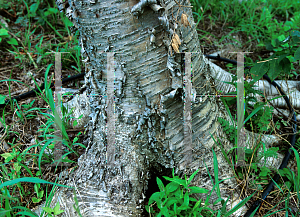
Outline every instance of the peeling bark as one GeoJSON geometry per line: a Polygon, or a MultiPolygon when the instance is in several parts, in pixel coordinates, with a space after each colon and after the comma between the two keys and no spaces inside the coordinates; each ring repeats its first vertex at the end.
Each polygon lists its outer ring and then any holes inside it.
{"type": "MultiPolygon", "coordinates": [[[[175,54],[176,48],[181,52],[200,52],[200,47],[191,8],[187,7],[179,7],[174,0],[133,1],[115,0],[100,1],[90,0],[68,0],[69,7],[67,15],[79,30],[83,56],[89,71],[85,77],[85,87],[84,94],[89,96],[85,105],[89,108],[89,120],[86,126],[88,130],[86,143],[88,147],[85,154],[81,156],[78,162],[79,167],[76,172],[65,177],[64,183],[75,187],[82,216],[141,216],[145,195],[152,168],[162,173],[175,167],[175,173],[182,177],[191,175],[195,170],[200,169],[191,184],[210,190],[213,188],[204,161],[211,175],[214,176],[212,147],[217,154],[219,170],[219,180],[229,178],[234,176],[232,170],[224,158],[219,147],[215,145],[211,135],[225,137],[216,117],[229,119],[227,114],[222,113],[223,108],[218,105],[216,97],[204,97],[201,102],[196,100],[192,103],[192,138],[191,151],[189,157],[191,164],[185,164],[186,159],[184,155],[184,96],[183,92],[184,62],[180,54],[175,54]],[[115,148],[114,153],[115,163],[111,165],[106,164],[107,157],[106,153],[107,135],[106,131],[107,109],[107,100],[103,96],[107,94],[107,54],[102,52],[117,52],[114,57],[115,77],[115,148]],[[190,26],[185,22],[179,23],[180,17],[186,17],[190,26]],[[173,40],[175,32],[180,39],[180,43],[173,40]],[[177,23],[172,15],[177,16],[177,23]],[[155,44],[152,37],[155,36],[155,44]]],[[[192,84],[197,95],[215,95],[211,85],[211,68],[203,59],[203,54],[192,54],[191,60],[193,71],[192,84]]],[[[76,216],[73,206],[73,192],[69,189],[60,189],[55,196],[52,204],[59,200],[65,212],[61,216],[76,216]]],[[[230,178],[220,183],[221,193],[223,199],[231,198],[228,203],[228,210],[240,201],[238,193],[233,191],[237,184],[234,178],[230,178]]],[[[223,148],[228,152],[232,145],[226,140],[222,139],[223,148]]],[[[214,190],[209,201],[211,204],[218,198],[214,190]]],[[[62,11],[66,5],[58,1],[57,3],[62,11]]],[[[182,5],[190,5],[189,1],[180,1],[182,5]]],[[[220,204],[210,208],[218,209],[220,204]]],[[[203,199],[207,196],[197,195],[203,199]]],[[[234,216],[240,216],[239,212],[234,216]]]]}

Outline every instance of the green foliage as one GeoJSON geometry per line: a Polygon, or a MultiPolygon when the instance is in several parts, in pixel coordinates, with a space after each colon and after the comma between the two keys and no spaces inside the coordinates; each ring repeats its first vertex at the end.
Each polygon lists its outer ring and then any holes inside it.
{"type": "Polygon", "coordinates": [[[287,178],[289,180],[284,182],[286,183],[284,183],[287,188],[288,189],[294,191],[296,191],[296,185],[300,186],[299,185],[299,183],[297,183],[297,180],[293,171],[292,172],[289,168],[286,168],[279,170],[280,175],[287,178]],[[293,189],[291,188],[293,185],[293,189]]]}
{"type": "Polygon", "coordinates": [[[299,1],[287,0],[288,1],[279,0],[265,1],[267,0],[251,1],[246,1],[238,2],[238,0],[232,1],[223,1],[213,0],[209,1],[201,0],[192,0],[191,3],[193,7],[193,11],[194,18],[199,24],[201,21],[204,28],[205,24],[204,19],[208,17],[210,21],[210,25],[214,27],[214,22],[228,23],[235,32],[242,31],[253,38],[252,40],[257,40],[259,43],[272,36],[277,34],[280,35],[284,32],[284,26],[288,26],[295,28],[299,23],[299,12],[300,10],[299,1]]]}
{"type": "Polygon", "coordinates": [[[250,168],[253,170],[250,172],[254,178],[252,182],[250,183],[254,184],[259,183],[265,182],[263,183],[268,183],[269,174],[270,176],[272,172],[272,171],[263,164],[262,166],[257,167],[257,162],[259,162],[263,157],[265,161],[267,157],[273,157],[277,158],[278,154],[277,152],[279,148],[277,147],[272,147],[268,149],[266,149],[265,144],[261,142],[260,141],[254,150],[250,149],[245,149],[245,159],[247,164],[251,164],[250,168]],[[263,146],[263,152],[259,152],[257,158],[255,155],[256,152],[261,145],[263,146]]]}
{"type": "Polygon", "coordinates": [[[56,205],[54,208],[46,207],[42,207],[42,208],[46,213],[47,211],[48,216],[47,214],[48,217],[53,217],[60,214],[64,212],[64,210],[60,210],[60,205],[58,201],[56,205]]]}
{"type": "Polygon", "coordinates": [[[256,116],[253,121],[254,122],[254,126],[258,129],[259,132],[263,132],[268,130],[270,128],[269,125],[270,121],[272,117],[273,107],[266,106],[266,103],[260,102],[256,102],[254,106],[254,110],[258,108],[260,108],[259,109],[256,114],[256,116]]]}
{"type": "MultiPolygon", "coordinates": [[[[250,196],[246,198],[234,207],[229,211],[227,213],[226,206],[229,198],[225,201],[221,197],[219,186],[220,181],[218,179],[218,164],[216,155],[213,149],[215,182],[214,186],[212,190],[206,198],[206,199],[202,204],[200,199],[199,201],[190,195],[200,193],[207,194],[208,190],[195,186],[189,186],[189,185],[199,170],[195,171],[188,180],[185,174],[185,179],[182,179],[174,175],[174,168],[172,174],[173,178],[162,176],[167,180],[171,182],[165,186],[164,186],[161,180],[157,177],[157,183],[161,192],[156,192],[152,194],[149,200],[148,205],[145,206],[147,212],[152,213],[157,217],[163,216],[167,217],[180,216],[186,216],[191,217],[204,216],[209,217],[218,216],[222,216],[227,217],[231,215],[241,207],[252,197],[254,193],[250,196]],[[216,192],[219,198],[212,204],[208,202],[212,192],[216,187],[216,192]],[[222,205],[222,207],[216,211],[209,208],[208,206],[217,204],[220,202],[222,205]],[[152,206],[155,204],[160,211],[156,213],[152,206]]],[[[213,181],[209,172],[207,168],[207,170],[213,184],[213,181]]]]}
{"type": "Polygon", "coordinates": [[[35,116],[37,115],[33,114],[36,109],[37,108],[31,108],[33,103],[34,103],[35,100],[34,99],[31,103],[27,104],[24,104],[20,107],[15,99],[13,102],[13,104],[16,104],[17,108],[15,111],[16,113],[16,115],[22,123],[23,124],[24,124],[26,119],[27,120],[37,117],[35,116]]]}
{"type": "Polygon", "coordinates": [[[17,40],[9,35],[7,30],[3,28],[1,28],[0,31],[0,43],[4,38],[8,44],[13,45],[18,45],[18,44],[17,40]]]}
{"type": "Polygon", "coordinates": [[[40,190],[40,186],[41,187],[39,183],[36,183],[34,186],[34,190],[37,196],[38,197],[33,197],[32,199],[33,203],[39,203],[42,199],[44,194],[44,190],[40,190]]]}
{"type": "MultiPolygon", "coordinates": [[[[48,188],[51,183],[37,177],[42,177],[42,166],[46,163],[50,164],[53,163],[53,157],[54,145],[60,140],[65,148],[61,161],[75,163],[67,158],[70,153],[78,154],[74,147],[79,146],[85,148],[79,141],[80,132],[71,140],[66,130],[72,125],[76,127],[77,123],[71,115],[71,111],[61,104],[61,115],[57,113],[54,104],[53,95],[47,83],[45,91],[38,91],[37,96],[45,100],[52,110],[50,114],[41,112],[47,108],[34,108],[34,100],[27,104],[21,104],[14,100],[10,100],[11,113],[3,108],[3,115],[0,119],[1,131],[3,134],[0,143],[3,144],[7,138],[12,137],[12,141],[6,144],[10,149],[0,154],[3,160],[0,166],[0,174],[1,178],[0,195],[0,216],[39,216],[28,208],[30,204],[34,203],[38,205],[42,200],[46,200],[46,204],[50,204],[55,188],[52,188],[50,195],[48,193],[48,188]],[[17,125],[27,125],[38,115],[44,115],[47,119],[46,124],[39,128],[45,141],[36,140],[29,143],[25,140],[28,146],[24,147],[24,142],[18,139],[24,137],[20,135],[20,132],[11,131],[16,127],[6,123],[6,117],[13,116],[13,122],[17,125]],[[53,135],[57,129],[64,133],[62,137],[53,135]],[[27,189],[22,182],[32,182],[31,186],[26,183],[27,189]],[[40,166],[36,169],[36,164],[40,166]]],[[[54,61],[53,55],[46,52],[70,52],[62,57],[62,66],[65,68],[70,65],[81,73],[81,54],[77,39],[78,31],[74,36],[70,34],[70,29],[73,25],[64,14],[60,13],[55,3],[48,6],[49,1],[41,0],[16,0],[12,1],[0,0],[1,16],[4,9],[6,14],[13,15],[4,18],[11,24],[8,27],[0,23],[0,41],[10,53],[13,53],[15,58],[21,62],[23,68],[25,63],[33,64],[37,74],[44,72],[43,68],[49,64],[49,60],[54,61]],[[13,28],[15,23],[20,29],[13,28]],[[51,37],[49,35],[55,37],[55,40],[51,37]]],[[[9,90],[9,96],[0,95],[0,104],[4,104],[6,98],[10,97],[11,91],[10,87],[12,82],[19,82],[31,89],[28,85],[13,79],[7,79],[0,82],[8,82],[9,90]]],[[[46,206],[43,212],[47,211],[47,216],[57,216],[62,212],[57,204],[53,209],[46,206]]],[[[45,82],[50,68],[50,65],[46,71],[45,82]]],[[[79,205],[77,200],[76,212],[79,213],[79,205]]],[[[32,81],[34,81],[36,86],[40,86],[32,76],[32,81]]]]}
{"type": "Polygon", "coordinates": [[[223,128],[223,130],[227,136],[228,140],[233,144],[235,144],[236,132],[236,128],[232,125],[226,120],[222,118],[218,117],[218,120],[223,128]]]}
{"type": "Polygon", "coordinates": [[[197,193],[205,193],[209,192],[205,189],[194,186],[188,187],[189,184],[198,171],[198,170],[193,173],[189,179],[189,180],[185,179],[185,180],[181,179],[177,176],[174,176],[174,168],[173,171],[173,178],[166,177],[164,176],[165,179],[172,182],[165,187],[162,182],[158,177],[157,179],[157,183],[159,187],[160,191],[153,194],[150,198],[147,206],[146,207],[146,211],[154,212],[152,207],[150,205],[156,201],[157,206],[160,210],[158,216],[164,215],[165,216],[174,216],[178,215],[183,216],[188,216],[188,213],[192,213],[193,215],[202,213],[203,215],[204,210],[200,207],[201,200],[199,201],[189,196],[192,194],[197,193]]]}
{"type": "MultiPolygon", "coordinates": [[[[0,155],[5,159],[3,164],[1,164],[1,180],[3,184],[0,186],[0,190],[7,186],[5,189],[15,191],[14,189],[18,187],[18,193],[22,198],[30,195],[31,191],[26,191],[21,183],[22,181],[31,182],[35,182],[34,191],[36,196],[31,198],[32,203],[39,203],[43,198],[45,196],[43,187],[38,183],[51,183],[49,182],[43,182],[43,180],[35,178],[28,165],[31,162],[36,163],[38,158],[39,171],[36,172],[35,176],[41,176],[41,165],[45,163],[53,163],[53,158],[52,153],[54,148],[54,144],[58,141],[62,141],[65,146],[74,153],[78,155],[78,154],[73,148],[78,145],[84,148],[86,147],[80,143],[77,143],[78,137],[81,133],[80,131],[75,138],[71,142],[65,130],[69,127],[71,119],[75,118],[70,116],[72,111],[62,105],[62,118],[58,115],[54,105],[53,95],[47,81],[47,75],[51,65],[46,69],[45,80],[46,81],[45,88],[46,96],[43,95],[41,91],[36,94],[44,99],[50,106],[52,109],[52,115],[40,111],[44,108],[33,108],[34,100],[28,104],[24,104],[20,107],[15,100],[11,102],[12,109],[15,113],[17,118],[23,123],[36,116],[33,112],[37,110],[41,112],[38,112],[48,118],[45,128],[41,127],[40,130],[44,132],[43,136],[45,140],[30,146],[21,152],[14,144],[14,141],[8,144],[12,147],[11,152],[6,152],[0,155]],[[28,154],[29,150],[40,146],[41,150],[39,154],[28,154]],[[62,138],[52,135],[57,128],[64,132],[62,138]],[[24,171],[26,171],[30,176],[30,178],[22,178],[24,171]],[[53,130],[52,126],[55,122],[56,126],[53,130]],[[46,147],[50,148],[45,152],[46,147]],[[45,145],[41,145],[44,141],[45,145]]],[[[15,205],[8,203],[7,209],[1,209],[8,217],[10,212],[15,213],[15,205]]],[[[9,132],[9,126],[5,122],[5,118],[0,120],[6,132],[9,132]]],[[[69,160],[66,156],[72,152],[69,151],[61,157],[63,162],[75,162],[69,160]]],[[[1,81],[15,81],[19,82],[19,81],[11,79],[1,81]]],[[[78,123],[74,120],[73,125],[74,126],[78,123]]],[[[17,199],[16,203],[21,203],[17,199]]],[[[1,100],[4,101],[5,97],[1,100]]]]}
{"type": "MultiPolygon", "coordinates": [[[[288,28],[284,28],[290,33],[287,37],[284,34],[280,35],[273,39],[266,42],[266,47],[267,49],[275,52],[270,58],[262,62],[256,64],[251,68],[250,72],[255,82],[261,78],[266,72],[272,81],[280,75],[281,78],[284,78],[285,75],[294,76],[291,73],[291,69],[295,69],[294,68],[292,63],[298,61],[300,58],[300,48],[299,44],[300,40],[300,32],[295,30],[292,31],[289,26],[288,28]]],[[[298,74],[295,71],[292,72],[296,75],[298,74]]]]}
{"type": "MultiPolygon", "coordinates": [[[[13,48],[8,50],[22,63],[26,60],[26,56],[28,56],[30,62],[37,68],[39,63],[48,64],[47,60],[45,60],[45,56],[50,55],[46,50],[52,50],[51,46],[55,46],[55,52],[71,52],[71,56],[73,60],[70,61],[68,56],[66,54],[62,60],[63,65],[66,65],[66,62],[77,62],[76,66],[72,65],[72,67],[81,72],[81,57],[80,50],[76,36],[78,32],[76,32],[75,37],[71,36],[70,28],[73,28],[73,23],[62,13],[58,11],[56,4],[52,7],[46,7],[46,2],[42,0],[35,1],[27,0],[22,0],[19,6],[22,11],[26,10],[27,14],[25,15],[17,13],[18,17],[14,24],[19,24],[27,29],[24,31],[20,31],[14,34],[7,28],[3,26],[0,30],[0,43],[3,37],[13,48]],[[38,38],[41,36],[40,43],[36,44],[35,48],[32,48],[31,43],[33,34],[40,28],[48,30],[50,28],[58,37],[56,38],[63,41],[63,42],[56,44],[47,43],[47,47],[43,42],[43,36],[39,34],[38,38]],[[32,56],[34,54],[38,55],[36,62],[34,60],[32,56]],[[22,44],[19,47],[18,41],[22,44]],[[64,48],[60,49],[63,44],[64,48]],[[32,31],[32,26],[35,28],[32,31]],[[62,25],[65,28],[61,28],[62,25]],[[11,37],[12,34],[15,37],[11,37]],[[34,22],[34,25],[31,24],[34,22]]],[[[15,14],[15,11],[11,12],[15,14]]]]}
{"type": "MultiPolygon", "coordinates": [[[[252,105],[248,102],[257,102],[257,100],[255,96],[255,94],[259,94],[259,95],[263,96],[262,92],[259,90],[254,89],[253,87],[257,87],[253,84],[256,82],[252,81],[248,82],[247,80],[244,80],[244,87],[245,103],[246,105],[245,109],[247,110],[252,105]]],[[[232,75],[232,80],[229,82],[221,81],[223,82],[235,86],[235,89],[237,89],[237,75],[232,75]]],[[[223,99],[227,102],[228,106],[230,106],[237,103],[236,98],[237,97],[231,97],[229,98],[228,98],[223,99]]],[[[237,95],[237,91],[234,91],[227,94],[237,95]]],[[[247,76],[247,73],[244,75],[247,76]]]]}
{"type": "MultiPolygon", "coordinates": [[[[267,131],[269,127],[267,127],[270,122],[270,120],[272,117],[273,108],[267,107],[267,103],[261,102],[257,102],[257,98],[253,96],[255,96],[255,94],[259,94],[259,95],[263,96],[262,92],[253,88],[254,87],[254,82],[253,80],[249,82],[246,80],[244,81],[245,107],[246,112],[245,115],[245,119],[244,124],[246,124],[249,119],[252,118],[252,120],[255,124],[255,129],[259,132],[267,131]],[[251,114],[248,112],[252,110],[251,114]]],[[[230,126],[228,121],[222,120],[219,119],[219,121],[223,127],[223,128],[228,136],[230,141],[233,142],[235,134],[233,134],[232,130],[235,126],[230,126]]],[[[237,101],[237,97],[225,97],[224,100],[228,105],[228,106],[232,105],[236,105],[237,101]]],[[[236,75],[232,75],[232,81],[230,82],[224,82],[235,86],[236,90],[237,88],[237,77],[236,75]]],[[[228,93],[231,94],[236,95],[238,91],[236,91],[228,93]]]]}

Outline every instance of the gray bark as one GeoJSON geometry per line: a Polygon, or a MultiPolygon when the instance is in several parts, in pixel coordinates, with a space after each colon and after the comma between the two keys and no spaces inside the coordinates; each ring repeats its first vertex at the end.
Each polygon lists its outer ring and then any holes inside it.
{"type": "MultiPolygon", "coordinates": [[[[216,153],[219,169],[219,180],[234,177],[233,172],[223,156],[219,147],[215,145],[210,132],[217,141],[217,137],[225,137],[216,117],[229,118],[216,97],[203,97],[201,101],[197,100],[192,103],[192,143],[186,148],[184,142],[184,103],[183,86],[184,66],[179,55],[174,53],[174,47],[169,47],[173,33],[177,34],[181,41],[179,52],[201,52],[191,8],[187,7],[179,7],[174,0],[147,1],[158,3],[140,11],[135,0],[109,0],[103,1],[69,0],[69,7],[66,11],[67,15],[79,30],[83,56],[85,60],[88,72],[85,78],[85,87],[81,89],[81,106],[86,112],[84,120],[81,124],[86,124],[88,131],[86,143],[88,147],[85,154],[81,156],[78,162],[79,168],[73,173],[65,177],[65,184],[75,187],[82,216],[141,216],[149,179],[154,169],[163,175],[175,168],[175,173],[182,177],[191,175],[195,170],[200,169],[191,184],[211,190],[213,186],[204,163],[204,160],[213,179],[214,179],[212,147],[216,153]],[[106,164],[107,157],[106,153],[107,137],[106,129],[107,113],[106,107],[107,81],[107,54],[101,51],[112,52],[117,52],[114,57],[115,69],[115,146],[114,152],[115,164],[106,164]],[[182,13],[186,14],[190,25],[186,26],[179,24],[182,13]],[[186,164],[186,160],[190,160],[191,164],[186,164]],[[174,19],[177,15],[178,24],[174,19]],[[189,153],[188,158],[184,153],[189,153]],[[137,10],[131,10],[135,6],[137,10]]],[[[193,72],[192,84],[196,91],[197,95],[214,95],[213,80],[210,75],[211,70],[208,64],[204,61],[202,53],[195,53],[191,57],[193,72]]],[[[60,188],[55,195],[52,205],[59,201],[65,212],[62,216],[77,216],[73,206],[74,202],[73,193],[70,189],[64,189],[60,188]]],[[[228,210],[238,203],[238,193],[233,190],[237,185],[235,178],[231,178],[220,183],[221,194],[223,199],[231,198],[228,204],[228,210]]],[[[227,140],[221,139],[223,147],[227,152],[232,146],[227,140]]],[[[214,190],[209,203],[213,202],[218,198],[214,190]]],[[[61,10],[66,9],[67,5],[56,1],[61,10]]],[[[177,1],[183,5],[190,5],[189,1],[177,1]]],[[[211,208],[217,210],[221,203],[211,208]]],[[[205,199],[207,195],[197,195],[205,199]]]]}

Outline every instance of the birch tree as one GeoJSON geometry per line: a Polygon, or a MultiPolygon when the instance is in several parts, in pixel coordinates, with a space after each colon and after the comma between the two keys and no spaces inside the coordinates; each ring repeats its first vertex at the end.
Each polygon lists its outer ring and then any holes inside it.
{"type": "MultiPolygon", "coordinates": [[[[218,175],[220,194],[225,201],[230,196],[227,208],[229,210],[240,202],[237,184],[232,168],[225,159],[220,148],[214,141],[220,139],[222,148],[227,152],[234,146],[226,138],[217,119],[219,117],[229,120],[228,115],[217,97],[208,97],[216,94],[215,79],[211,76],[216,73],[210,63],[202,54],[189,0],[69,0],[65,2],[57,0],[56,3],[61,11],[64,11],[79,32],[81,51],[86,67],[85,84],[70,104],[74,106],[76,112],[84,115],[80,124],[87,127],[86,152],[78,161],[79,168],[73,173],[65,176],[64,183],[75,188],[81,214],[85,216],[142,216],[147,189],[157,183],[149,183],[150,178],[157,174],[162,175],[171,174],[172,170],[181,177],[188,176],[199,169],[191,184],[212,191],[216,176],[213,159],[213,149],[216,155],[218,163],[218,175]],[[111,89],[113,83],[115,90],[111,89]]],[[[61,209],[65,210],[62,216],[77,216],[74,207],[74,191],[61,187],[55,194],[52,204],[60,203],[61,209]]],[[[217,190],[213,190],[209,201],[211,205],[219,198],[217,190]]],[[[239,217],[246,207],[244,207],[233,215],[239,217]]],[[[198,198],[206,199],[207,194],[199,194],[198,198]]],[[[210,208],[219,209],[221,202],[210,208]]],[[[222,81],[222,76],[217,77],[222,81]]],[[[249,136],[249,140],[254,138],[249,136]]]]}

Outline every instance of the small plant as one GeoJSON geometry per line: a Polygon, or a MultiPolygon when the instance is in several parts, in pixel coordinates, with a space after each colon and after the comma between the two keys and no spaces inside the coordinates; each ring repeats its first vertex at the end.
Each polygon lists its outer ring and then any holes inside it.
{"type": "MultiPolygon", "coordinates": [[[[15,137],[12,142],[8,144],[12,147],[11,151],[0,154],[4,159],[4,163],[0,165],[1,167],[1,179],[2,183],[9,183],[11,182],[17,184],[7,188],[7,190],[19,193],[18,198],[23,198],[28,197],[32,193],[26,189],[19,180],[23,180],[22,176],[25,172],[27,177],[30,175],[29,182],[35,181],[34,176],[41,176],[41,163],[53,163],[53,158],[50,153],[53,152],[54,145],[59,139],[73,152],[77,154],[72,148],[77,145],[84,147],[81,143],[77,143],[78,137],[81,133],[80,131],[75,138],[71,142],[65,130],[64,138],[58,138],[50,134],[55,131],[50,127],[56,122],[59,129],[66,129],[73,117],[70,117],[71,112],[68,112],[68,109],[63,106],[62,109],[62,119],[57,113],[53,105],[54,105],[53,95],[46,80],[50,67],[50,65],[46,71],[45,79],[47,84],[45,89],[46,93],[46,98],[39,90],[38,95],[42,97],[50,106],[53,110],[52,115],[40,112],[46,108],[32,108],[34,101],[30,103],[19,106],[17,102],[11,100],[11,106],[19,120],[23,122],[27,119],[35,117],[32,113],[35,110],[39,110],[39,113],[44,115],[49,118],[46,126],[43,130],[45,135],[45,140],[41,142],[36,141],[36,144],[31,145],[23,151],[14,144],[15,137]],[[35,172],[32,172],[28,164],[39,164],[39,170],[35,172]],[[37,154],[31,153],[33,154],[28,153],[30,149],[37,148],[37,147],[41,148],[41,152],[37,154]],[[46,147],[49,147],[48,152],[44,152],[46,147]],[[45,141],[45,145],[41,147],[41,143],[45,141]],[[55,138],[48,139],[52,136],[55,138]]],[[[36,196],[29,199],[34,203],[38,203],[43,200],[45,189],[39,184],[43,182],[36,182],[36,184],[32,186],[36,196]]],[[[5,212],[7,216],[13,216],[7,213],[16,213],[18,210],[13,207],[18,207],[25,202],[17,200],[8,203],[8,199],[6,202],[7,206],[5,209],[0,209],[0,214],[5,212]]],[[[5,134],[10,134],[9,127],[5,122],[4,113],[2,118],[0,120],[5,130],[5,134]]],[[[62,156],[62,162],[75,162],[68,159],[67,156],[71,152],[68,152],[62,156]]],[[[74,126],[78,123],[74,120],[73,125],[74,126]]],[[[7,97],[3,96],[2,103],[5,99],[7,97]]],[[[8,81],[13,81],[12,79],[8,79],[8,81]]],[[[10,195],[7,192],[6,195],[10,195]]],[[[35,214],[30,216],[36,216],[35,214]]],[[[7,187],[0,189],[2,190],[7,187]]]]}
{"type": "Polygon", "coordinates": [[[297,192],[297,186],[299,189],[299,183],[300,185],[299,181],[298,176],[294,175],[296,174],[288,168],[283,168],[285,169],[280,169],[279,171],[280,175],[286,178],[288,180],[284,182],[284,183],[287,189],[294,192],[297,192]]]}
{"type": "Polygon", "coordinates": [[[0,43],[4,38],[8,44],[13,45],[18,45],[18,44],[17,40],[9,35],[7,30],[3,28],[1,28],[0,31],[0,43]]]}
{"type": "Polygon", "coordinates": [[[235,144],[236,132],[236,128],[232,125],[226,120],[222,118],[218,117],[218,120],[223,128],[224,132],[227,136],[228,140],[233,144],[235,144]]]}
{"type": "MultiPolygon", "coordinates": [[[[16,192],[16,188],[20,188],[22,182],[40,183],[47,184],[52,184],[63,187],[74,188],[69,186],[68,186],[50,182],[34,177],[25,177],[23,178],[18,178],[12,179],[8,181],[3,182],[0,186],[1,194],[4,195],[0,197],[0,203],[5,205],[0,208],[0,212],[1,216],[4,215],[9,217],[16,216],[22,216],[26,214],[26,215],[33,216],[38,216],[36,213],[32,212],[29,208],[20,206],[15,203],[20,204],[20,198],[22,199],[23,195],[20,196],[22,197],[12,197],[8,191],[8,187],[12,188],[12,192],[16,192]],[[15,201],[14,205],[13,203],[12,205],[11,200],[15,201]],[[12,213],[16,213],[13,216],[12,213]]],[[[54,213],[61,213],[61,212],[58,205],[58,208],[55,208],[56,212],[54,213]]],[[[30,193],[29,191],[28,194],[30,193]]]]}
{"type": "Polygon", "coordinates": [[[60,210],[60,205],[58,201],[56,205],[54,208],[46,207],[42,207],[42,208],[46,213],[47,211],[47,216],[50,217],[54,217],[64,212],[64,210],[60,210]]]}
{"type": "Polygon", "coordinates": [[[262,102],[255,102],[253,110],[258,109],[258,110],[255,115],[253,122],[255,127],[258,132],[262,132],[266,131],[270,128],[269,124],[272,117],[273,109],[274,111],[273,107],[266,106],[266,103],[262,102]]]}
{"type": "Polygon", "coordinates": [[[157,177],[157,183],[159,187],[160,191],[155,193],[150,197],[148,205],[146,206],[146,210],[153,213],[153,206],[149,206],[154,202],[156,202],[158,208],[161,210],[158,216],[164,215],[165,216],[174,216],[179,215],[184,216],[188,216],[188,213],[198,214],[205,211],[200,206],[201,200],[197,202],[198,201],[189,195],[196,193],[207,193],[208,190],[194,186],[192,187],[188,187],[189,183],[191,182],[193,178],[199,170],[195,171],[188,180],[186,178],[185,180],[181,179],[177,176],[174,176],[174,168],[172,174],[173,178],[162,176],[167,180],[172,182],[165,186],[164,186],[161,180],[157,177]]]}
{"type": "Polygon", "coordinates": [[[16,104],[17,108],[15,111],[16,114],[19,119],[22,123],[23,124],[24,124],[26,119],[31,119],[36,117],[36,115],[35,114],[31,114],[32,112],[33,111],[38,109],[34,108],[31,108],[33,103],[34,103],[35,100],[34,99],[31,103],[27,104],[24,104],[20,107],[15,99],[14,101],[13,99],[13,104],[16,104]]]}
{"type": "MultiPolygon", "coordinates": [[[[277,152],[279,148],[277,147],[272,147],[268,149],[266,149],[264,144],[260,141],[257,146],[253,150],[251,149],[245,149],[245,160],[247,164],[251,164],[250,168],[253,170],[251,172],[254,178],[254,182],[252,183],[267,183],[269,175],[271,175],[272,171],[266,166],[264,165],[257,167],[258,163],[263,157],[266,162],[266,158],[270,157],[274,157],[277,158],[278,154],[277,152]],[[257,153],[258,156],[256,158],[255,154],[260,146],[261,146],[261,143],[265,151],[257,153]]],[[[243,178],[242,175],[242,171],[238,169],[239,178],[243,178]]]]}
{"type": "Polygon", "coordinates": [[[265,43],[266,49],[272,51],[276,52],[268,59],[262,62],[258,62],[251,68],[250,72],[255,82],[264,76],[263,75],[267,73],[272,81],[280,75],[280,77],[284,78],[284,75],[297,75],[296,71],[292,71],[293,74],[291,74],[291,69],[293,69],[292,63],[300,60],[300,45],[299,47],[300,39],[300,31],[292,30],[290,26],[284,29],[290,33],[286,38],[283,34],[278,36],[274,39],[270,40],[265,43]]]}
{"type": "Polygon", "coordinates": [[[40,185],[39,183],[35,183],[34,188],[35,194],[36,192],[37,197],[33,197],[32,199],[33,203],[39,203],[42,199],[44,194],[44,190],[40,190],[40,185]]]}
{"type": "MultiPolygon", "coordinates": [[[[255,124],[255,131],[260,132],[266,131],[269,129],[268,126],[272,117],[273,108],[271,107],[265,106],[268,104],[264,102],[258,102],[256,97],[255,96],[254,98],[255,94],[259,94],[260,96],[264,97],[261,91],[253,88],[254,87],[254,82],[253,80],[249,82],[246,79],[244,84],[245,96],[245,109],[246,113],[244,124],[249,125],[247,122],[251,117],[253,119],[251,119],[255,124]],[[253,111],[250,113],[251,109],[253,111]]],[[[229,136],[229,140],[233,142],[233,134],[230,134],[233,127],[229,125],[228,121],[223,120],[219,120],[223,127],[225,127],[225,132],[226,134],[226,131],[229,136]]],[[[232,105],[236,105],[237,101],[237,97],[225,97],[224,101],[222,98],[223,103],[229,104],[228,105],[228,106],[232,105]]],[[[223,82],[229,84],[230,84],[236,87],[237,90],[237,77],[236,75],[232,75],[232,81],[230,82],[223,82]]],[[[231,92],[228,94],[237,94],[237,91],[233,91],[235,92],[231,92]]]]}
{"type": "MultiPolygon", "coordinates": [[[[241,207],[252,197],[254,193],[250,196],[242,201],[229,211],[227,213],[226,206],[229,199],[228,197],[226,201],[221,197],[219,186],[220,181],[218,179],[218,164],[216,155],[213,149],[215,182],[214,186],[210,193],[206,199],[202,204],[200,199],[199,201],[190,195],[200,193],[208,194],[209,190],[195,186],[189,186],[189,185],[199,170],[195,171],[188,180],[186,176],[184,180],[174,175],[174,168],[172,174],[173,178],[162,176],[167,180],[171,182],[165,186],[164,186],[161,180],[157,177],[157,183],[159,187],[160,191],[153,194],[150,198],[148,203],[145,207],[149,213],[153,213],[157,216],[164,216],[168,217],[181,216],[193,217],[204,216],[206,217],[221,216],[227,217],[231,215],[241,207]],[[212,192],[216,189],[217,196],[219,197],[212,205],[216,205],[217,203],[221,202],[222,206],[219,210],[215,211],[208,207],[212,204],[208,202],[212,192]],[[155,213],[153,207],[156,203],[158,209],[160,210],[159,213],[155,213]]],[[[208,170],[207,170],[212,182],[214,182],[208,170]]]]}

